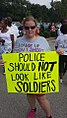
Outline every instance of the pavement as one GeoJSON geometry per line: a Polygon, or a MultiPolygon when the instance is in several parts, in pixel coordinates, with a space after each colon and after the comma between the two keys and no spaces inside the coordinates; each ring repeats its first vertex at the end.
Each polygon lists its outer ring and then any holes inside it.
{"type": "MultiPolygon", "coordinates": [[[[17,93],[8,93],[7,90],[7,85],[5,76],[3,74],[3,68],[4,67],[0,66],[0,118],[26,118],[27,114],[29,110],[29,105],[25,94],[17,93]]],[[[48,98],[51,104],[53,118],[67,118],[67,72],[64,76],[63,80],[64,78],[64,80],[62,84],[59,84],[60,91],[57,93],[53,93],[47,94],[47,98],[48,98]]],[[[36,102],[37,112],[35,118],[46,118],[45,114],[39,105],[37,101],[36,102]]],[[[55,39],[53,38],[49,38],[51,39],[47,39],[52,49],[53,51],[54,49],[55,43],[55,39]]]]}

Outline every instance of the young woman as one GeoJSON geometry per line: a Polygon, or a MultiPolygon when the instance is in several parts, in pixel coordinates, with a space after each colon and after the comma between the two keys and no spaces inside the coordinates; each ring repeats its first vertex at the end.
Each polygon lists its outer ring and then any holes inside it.
{"type": "Polygon", "coordinates": [[[13,51],[14,45],[14,36],[10,34],[10,32],[7,28],[8,23],[8,19],[7,18],[3,18],[1,21],[1,27],[0,38],[0,42],[2,42],[1,49],[3,54],[4,53],[8,53],[13,51]]]}
{"type": "Polygon", "coordinates": [[[67,69],[67,24],[63,24],[60,29],[62,33],[62,35],[59,35],[56,40],[55,44],[56,50],[59,55],[59,72],[60,80],[61,84],[63,80],[63,75],[64,75],[67,69]]]}
{"type": "MultiPolygon", "coordinates": [[[[7,30],[8,20],[7,18],[3,18],[1,21],[1,26],[0,39],[0,52],[1,50],[0,55],[0,59],[2,59],[2,54],[6,53],[10,53],[13,52],[14,44],[14,36],[10,34],[10,32],[8,28],[7,30]]],[[[5,72],[4,73],[5,75],[5,72]]]]}
{"type": "MultiPolygon", "coordinates": [[[[50,48],[48,43],[44,37],[38,35],[37,26],[37,21],[31,16],[27,16],[24,22],[24,28],[25,32],[24,36],[19,38],[16,43],[15,45],[17,48],[18,49],[14,51],[17,52],[23,52],[21,51],[28,52],[38,52],[39,50],[39,52],[43,51],[41,52],[46,51],[50,51],[50,48]]],[[[31,108],[31,110],[28,114],[27,118],[34,118],[36,110],[35,102],[36,98],[42,108],[46,114],[46,118],[52,118],[51,114],[51,110],[49,101],[47,100],[46,95],[42,94],[34,94],[36,95],[30,94],[32,95],[28,94],[27,93],[27,98],[31,108]]]]}

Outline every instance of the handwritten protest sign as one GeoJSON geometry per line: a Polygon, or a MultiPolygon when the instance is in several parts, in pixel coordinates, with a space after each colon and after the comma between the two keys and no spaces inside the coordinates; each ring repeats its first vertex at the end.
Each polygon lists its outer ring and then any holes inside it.
{"type": "Polygon", "coordinates": [[[42,94],[47,93],[57,92],[59,91],[59,87],[58,72],[58,54],[54,51],[50,51],[52,52],[29,52],[15,53],[3,54],[3,60],[6,61],[5,66],[6,77],[8,92],[14,92],[29,93],[31,94],[44,93],[42,94]]]}

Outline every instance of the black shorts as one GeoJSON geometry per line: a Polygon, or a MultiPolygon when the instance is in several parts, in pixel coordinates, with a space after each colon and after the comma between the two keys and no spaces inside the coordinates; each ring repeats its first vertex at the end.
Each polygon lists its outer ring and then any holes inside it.
{"type": "Polygon", "coordinates": [[[65,68],[67,68],[66,65],[67,67],[67,55],[60,55],[59,58],[59,73],[64,73],[65,68]]]}

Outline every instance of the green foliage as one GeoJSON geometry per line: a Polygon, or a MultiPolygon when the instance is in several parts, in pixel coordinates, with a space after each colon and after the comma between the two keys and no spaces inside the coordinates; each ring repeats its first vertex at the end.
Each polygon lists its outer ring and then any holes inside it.
{"type": "Polygon", "coordinates": [[[43,31],[42,33],[41,29],[39,35],[44,36],[46,38],[52,37],[56,37],[56,32],[47,30],[43,31]]]}
{"type": "Polygon", "coordinates": [[[54,31],[50,31],[50,37],[56,37],[56,32],[54,31]]]}
{"type": "Polygon", "coordinates": [[[40,35],[45,37],[46,38],[50,37],[50,32],[47,30],[43,31],[43,33],[40,29],[40,35]]]}
{"type": "Polygon", "coordinates": [[[51,22],[56,22],[60,21],[60,19],[64,18],[62,17],[67,17],[67,0],[61,0],[61,2],[59,1],[54,1],[52,0],[51,7],[49,10],[45,5],[40,6],[39,4],[32,4],[27,0],[0,0],[0,17],[10,16],[14,19],[12,20],[18,20],[20,21],[25,17],[30,14],[31,15],[33,15],[38,21],[51,22]]]}

